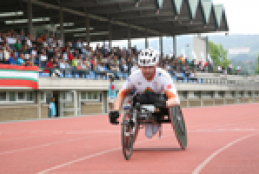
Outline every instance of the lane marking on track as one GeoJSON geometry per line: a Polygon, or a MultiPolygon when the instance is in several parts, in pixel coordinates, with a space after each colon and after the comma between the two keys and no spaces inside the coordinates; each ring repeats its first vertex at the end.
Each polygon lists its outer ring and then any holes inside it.
{"type": "Polygon", "coordinates": [[[38,136],[28,136],[28,137],[14,138],[10,139],[6,139],[0,140],[0,142],[12,141],[17,140],[21,140],[33,138],[40,137],[38,136]]]}
{"type": "Polygon", "coordinates": [[[223,151],[229,148],[239,142],[251,137],[259,134],[259,132],[251,134],[248,135],[235,140],[236,141],[233,141],[229,143],[223,147],[219,149],[215,152],[213,153],[201,163],[198,165],[192,173],[193,174],[198,174],[202,171],[201,170],[205,168],[207,164],[211,161],[219,154],[223,151]]]}
{"type": "MultiPolygon", "coordinates": [[[[81,140],[87,139],[92,137],[86,137],[84,138],[80,137],[82,138],[70,139],[71,140],[58,141],[50,143],[43,144],[38,146],[33,146],[25,148],[18,149],[9,151],[1,152],[0,155],[4,155],[17,152],[25,151],[39,148],[44,147],[45,147],[49,146],[63,143],[76,141],[81,140]]],[[[95,133],[89,135],[94,135],[96,136],[97,133],[98,136],[97,132],[96,135],[95,133]]],[[[100,134],[98,135],[102,135],[104,134],[100,134]]]]}
{"type": "MultiPolygon", "coordinates": [[[[0,140],[0,142],[12,141],[17,140],[27,139],[34,138],[42,138],[39,136],[45,136],[62,135],[84,135],[96,133],[120,133],[119,131],[103,130],[99,130],[95,131],[61,131],[63,132],[59,131],[60,132],[54,131],[42,132],[34,133],[36,132],[30,133],[32,136],[22,137],[18,138],[4,139],[0,140]]],[[[15,136],[22,136],[24,135],[20,135],[18,134],[15,136]]]]}
{"type": "MultiPolygon", "coordinates": [[[[75,163],[80,162],[84,160],[99,156],[104,154],[118,150],[119,150],[123,147],[119,146],[121,147],[110,149],[103,151],[90,155],[74,160],[58,165],[42,171],[38,172],[38,174],[44,174],[51,171],[67,166],[75,163]]],[[[147,140],[135,143],[138,144],[144,143],[146,142],[156,140],[160,138],[154,138],[156,139],[147,140]]],[[[172,137],[170,136],[162,136],[166,138],[168,137],[172,137]]],[[[251,134],[254,135],[259,134],[257,133],[255,134],[251,134]]],[[[245,123],[243,122],[237,122],[240,123],[245,123]]],[[[225,126],[226,125],[221,125],[221,126],[225,126]]],[[[227,125],[229,124],[225,124],[227,125]]],[[[196,131],[195,129],[194,131],[196,131]]],[[[175,136],[174,134],[173,136],[175,136]]]]}
{"type": "MultiPolygon", "coordinates": [[[[119,150],[121,150],[122,146],[119,147],[110,149],[108,149],[103,151],[90,155],[80,158],[64,163],[50,168],[48,169],[46,169],[37,173],[38,174],[44,174],[51,171],[64,167],[69,165],[83,161],[87,159],[89,159],[95,157],[111,152],[119,150]]],[[[139,144],[151,141],[157,140],[160,138],[155,138],[147,140],[146,140],[135,143],[135,144],[139,144]]],[[[163,138],[173,137],[172,136],[172,135],[168,136],[163,136],[163,138]]]]}
{"type": "MultiPolygon", "coordinates": [[[[89,174],[107,174],[122,173],[127,173],[125,174],[132,173],[156,173],[161,174],[161,172],[162,171],[144,171],[140,170],[142,171],[136,170],[127,170],[129,171],[125,170],[111,171],[101,171],[97,170],[99,171],[91,171],[86,173],[89,174]]],[[[171,173],[169,174],[176,173],[188,173],[191,171],[172,171],[174,172],[170,171],[163,171],[162,173],[171,173]]]]}
{"type": "Polygon", "coordinates": [[[225,107],[230,107],[230,108],[235,106],[240,107],[241,106],[254,105],[258,105],[258,103],[242,103],[240,104],[225,105],[213,106],[200,106],[196,107],[182,108],[184,110],[194,109],[205,108],[210,108],[225,107]]]}
{"type": "Polygon", "coordinates": [[[218,132],[249,132],[254,131],[258,132],[259,130],[259,129],[250,128],[250,129],[234,128],[230,129],[200,129],[192,131],[188,131],[191,132],[195,132],[200,133],[198,132],[204,133],[202,132],[207,133],[205,132],[210,133],[213,132],[211,133],[218,132]]]}

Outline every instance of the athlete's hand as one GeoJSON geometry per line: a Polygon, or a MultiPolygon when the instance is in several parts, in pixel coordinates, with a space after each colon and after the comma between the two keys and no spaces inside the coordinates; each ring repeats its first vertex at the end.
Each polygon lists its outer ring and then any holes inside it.
{"type": "Polygon", "coordinates": [[[119,117],[119,112],[117,111],[110,111],[109,114],[110,123],[113,124],[117,125],[119,122],[117,120],[119,117]]]}
{"type": "Polygon", "coordinates": [[[157,100],[154,104],[155,107],[160,108],[166,108],[167,107],[166,100],[161,98],[157,100]]]}

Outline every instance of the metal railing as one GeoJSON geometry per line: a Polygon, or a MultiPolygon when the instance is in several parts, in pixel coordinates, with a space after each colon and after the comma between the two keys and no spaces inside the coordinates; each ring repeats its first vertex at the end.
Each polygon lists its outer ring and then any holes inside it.
{"type": "MultiPolygon", "coordinates": [[[[95,80],[99,80],[104,79],[102,80],[107,80],[109,79],[109,75],[112,75],[115,79],[116,80],[125,80],[129,77],[129,73],[113,71],[95,71],[85,70],[67,69],[47,68],[44,69],[41,69],[39,73],[41,78],[42,77],[51,77],[53,73],[62,78],[83,78],[95,80]]],[[[250,80],[233,80],[217,78],[213,78],[201,77],[203,78],[193,77],[180,76],[178,77],[176,76],[172,73],[170,73],[174,81],[181,83],[192,83],[218,85],[236,86],[240,86],[259,87],[259,82],[257,82],[250,80]]]]}

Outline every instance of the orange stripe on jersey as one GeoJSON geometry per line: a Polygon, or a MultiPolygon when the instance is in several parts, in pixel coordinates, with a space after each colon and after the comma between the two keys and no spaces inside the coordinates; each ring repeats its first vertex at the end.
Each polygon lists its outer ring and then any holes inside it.
{"type": "Polygon", "coordinates": [[[125,89],[123,90],[119,93],[119,95],[120,97],[125,98],[131,91],[131,89],[125,89]]]}
{"type": "Polygon", "coordinates": [[[172,92],[168,90],[166,90],[165,93],[168,98],[169,99],[176,98],[176,95],[172,92]]]}

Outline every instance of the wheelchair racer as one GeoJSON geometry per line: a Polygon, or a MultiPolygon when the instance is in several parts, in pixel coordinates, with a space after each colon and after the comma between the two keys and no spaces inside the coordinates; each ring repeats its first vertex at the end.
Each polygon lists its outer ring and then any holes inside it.
{"type": "MultiPolygon", "coordinates": [[[[147,94],[145,93],[154,94],[166,94],[168,100],[162,99],[158,99],[154,104],[155,107],[160,108],[168,108],[180,105],[180,101],[174,84],[172,79],[169,73],[162,69],[157,67],[159,60],[159,56],[158,52],[152,49],[151,47],[140,52],[138,56],[138,61],[139,69],[134,71],[129,77],[125,83],[120,91],[118,96],[115,101],[113,110],[109,112],[109,118],[111,124],[118,124],[119,112],[125,99],[130,92],[134,89],[136,90],[138,94],[147,94]]],[[[161,125],[154,123],[149,123],[146,125],[146,129],[145,133],[148,138],[152,138],[153,135],[157,133],[161,125]]]]}

